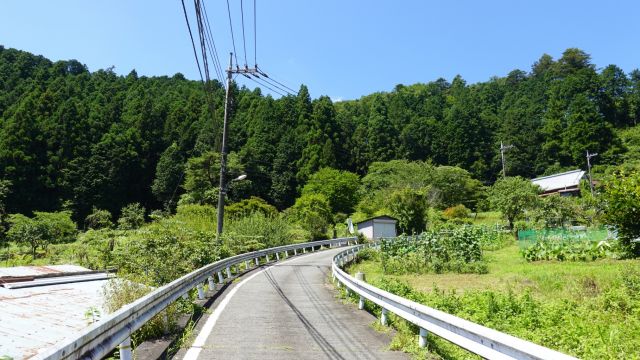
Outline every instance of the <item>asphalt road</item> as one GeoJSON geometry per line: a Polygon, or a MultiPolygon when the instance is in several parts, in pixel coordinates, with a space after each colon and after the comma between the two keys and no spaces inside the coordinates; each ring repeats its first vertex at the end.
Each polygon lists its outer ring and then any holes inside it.
{"type": "Polygon", "coordinates": [[[375,318],[351,304],[343,304],[330,283],[330,258],[341,249],[333,249],[293,258],[261,270],[257,270],[242,277],[239,283],[225,294],[206,320],[190,349],[186,353],[184,360],[207,359],[409,359],[404,353],[386,350],[390,340],[389,335],[377,332],[370,327],[375,318]]]}

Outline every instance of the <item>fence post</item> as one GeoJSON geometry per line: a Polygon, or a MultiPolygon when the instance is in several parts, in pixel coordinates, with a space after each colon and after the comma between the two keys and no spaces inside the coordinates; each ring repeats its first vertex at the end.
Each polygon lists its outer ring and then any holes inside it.
{"type": "Polygon", "coordinates": [[[209,276],[208,278],[208,282],[209,290],[211,291],[215,291],[215,284],[213,276],[209,276]]]}
{"type": "Polygon", "coordinates": [[[197,286],[198,298],[199,300],[203,300],[205,298],[204,289],[202,283],[199,283],[197,286]]]}
{"type": "Polygon", "coordinates": [[[131,339],[132,338],[128,337],[118,346],[121,360],[132,360],[133,356],[132,357],[131,339]]]}
{"type": "Polygon", "coordinates": [[[386,326],[388,323],[388,310],[384,308],[382,308],[381,317],[381,324],[386,326]]]}
{"type": "Polygon", "coordinates": [[[419,347],[422,348],[426,347],[427,343],[427,335],[428,333],[426,329],[420,328],[419,337],[419,347]]]}
{"type": "MultiPolygon", "coordinates": [[[[366,282],[366,275],[362,272],[357,272],[356,275],[356,279],[361,281],[366,282]]],[[[359,299],[358,306],[359,310],[363,310],[364,309],[365,301],[364,297],[361,295],[359,299]]]]}

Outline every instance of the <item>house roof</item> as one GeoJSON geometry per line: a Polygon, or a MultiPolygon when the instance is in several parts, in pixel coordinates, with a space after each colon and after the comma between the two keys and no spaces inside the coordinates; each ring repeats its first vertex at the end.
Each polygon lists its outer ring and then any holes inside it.
{"type": "Polygon", "coordinates": [[[380,215],[382,216],[377,216],[365,219],[361,221],[355,223],[356,225],[369,221],[377,219],[392,220],[393,220],[397,222],[399,220],[395,218],[390,216],[384,215],[380,215]]]}
{"type": "Polygon", "coordinates": [[[533,184],[537,185],[541,188],[543,192],[549,192],[567,189],[568,188],[574,188],[578,186],[580,182],[580,180],[584,177],[585,171],[579,169],[575,170],[566,172],[537,178],[531,180],[533,184]]]}
{"type": "Polygon", "coordinates": [[[100,315],[105,313],[103,306],[103,285],[107,282],[108,274],[91,273],[89,269],[71,265],[24,267],[4,268],[0,269],[0,331],[0,358],[4,355],[17,360],[31,358],[67,337],[89,325],[91,321],[99,319],[100,315]]]}

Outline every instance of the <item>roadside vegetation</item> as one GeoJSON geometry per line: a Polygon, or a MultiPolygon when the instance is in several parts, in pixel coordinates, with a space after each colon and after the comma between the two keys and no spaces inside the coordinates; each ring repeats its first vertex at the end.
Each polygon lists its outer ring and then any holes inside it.
{"type": "MultiPolygon", "coordinates": [[[[0,46],[0,266],[74,263],[93,269],[117,268],[120,281],[105,291],[112,311],[143,294],[201,266],[234,254],[280,245],[348,235],[347,218],[355,222],[383,214],[397,219],[398,240],[384,241],[381,252],[367,251],[349,271],[364,271],[375,285],[468,319],[577,356],[596,359],[640,357],[633,345],[639,338],[640,181],[640,71],[627,74],[613,64],[599,70],[580,49],[567,49],[557,61],[545,54],[527,71],[516,70],[485,82],[468,85],[460,76],[396,88],[350,101],[334,103],[326,95],[313,100],[304,84],[297,94],[276,99],[232,84],[234,97],[227,168],[229,183],[226,189],[224,235],[217,238],[216,223],[220,166],[219,139],[222,111],[211,112],[200,85],[179,74],[169,77],[118,76],[110,69],[91,72],[76,60],[54,62],[28,53],[0,46]],[[585,151],[600,153],[592,170],[597,181],[595,192],[583,181],[579,197],[539,196],[540,190],[528,179],[583,167],[585,151]],[[514,144],[503,171],[498,144],[514,144]]],[[[415,328],[394,320],[400,332],[392,347],[426,355],[414,345],[415,328]]],[[[431,357],[456,358],[469,356],[440,340],[430,338],[431,357]]],[[[166,331],[166,324],[155,322],[135,337],[134,341],[166,331]]],[[[222,109],[224,87],[213,83],[215,109],[222,109]]],[[[173,314],[196,311],[182,300],[168,311],[173,314]]]]}

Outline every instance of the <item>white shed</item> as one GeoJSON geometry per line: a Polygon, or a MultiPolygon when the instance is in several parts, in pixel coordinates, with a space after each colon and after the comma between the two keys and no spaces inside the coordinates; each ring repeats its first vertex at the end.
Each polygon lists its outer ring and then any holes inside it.
{"type": "Polygon", "coordinates": [[[396,225],[398,220],[392,217],[388,216],[378,216],[376,217],[370,218],[360,222],[356,223],[357,227],[357,231],[362,234],[369,239],[393,237],[397,237],[396,230],[396,225]]]}

